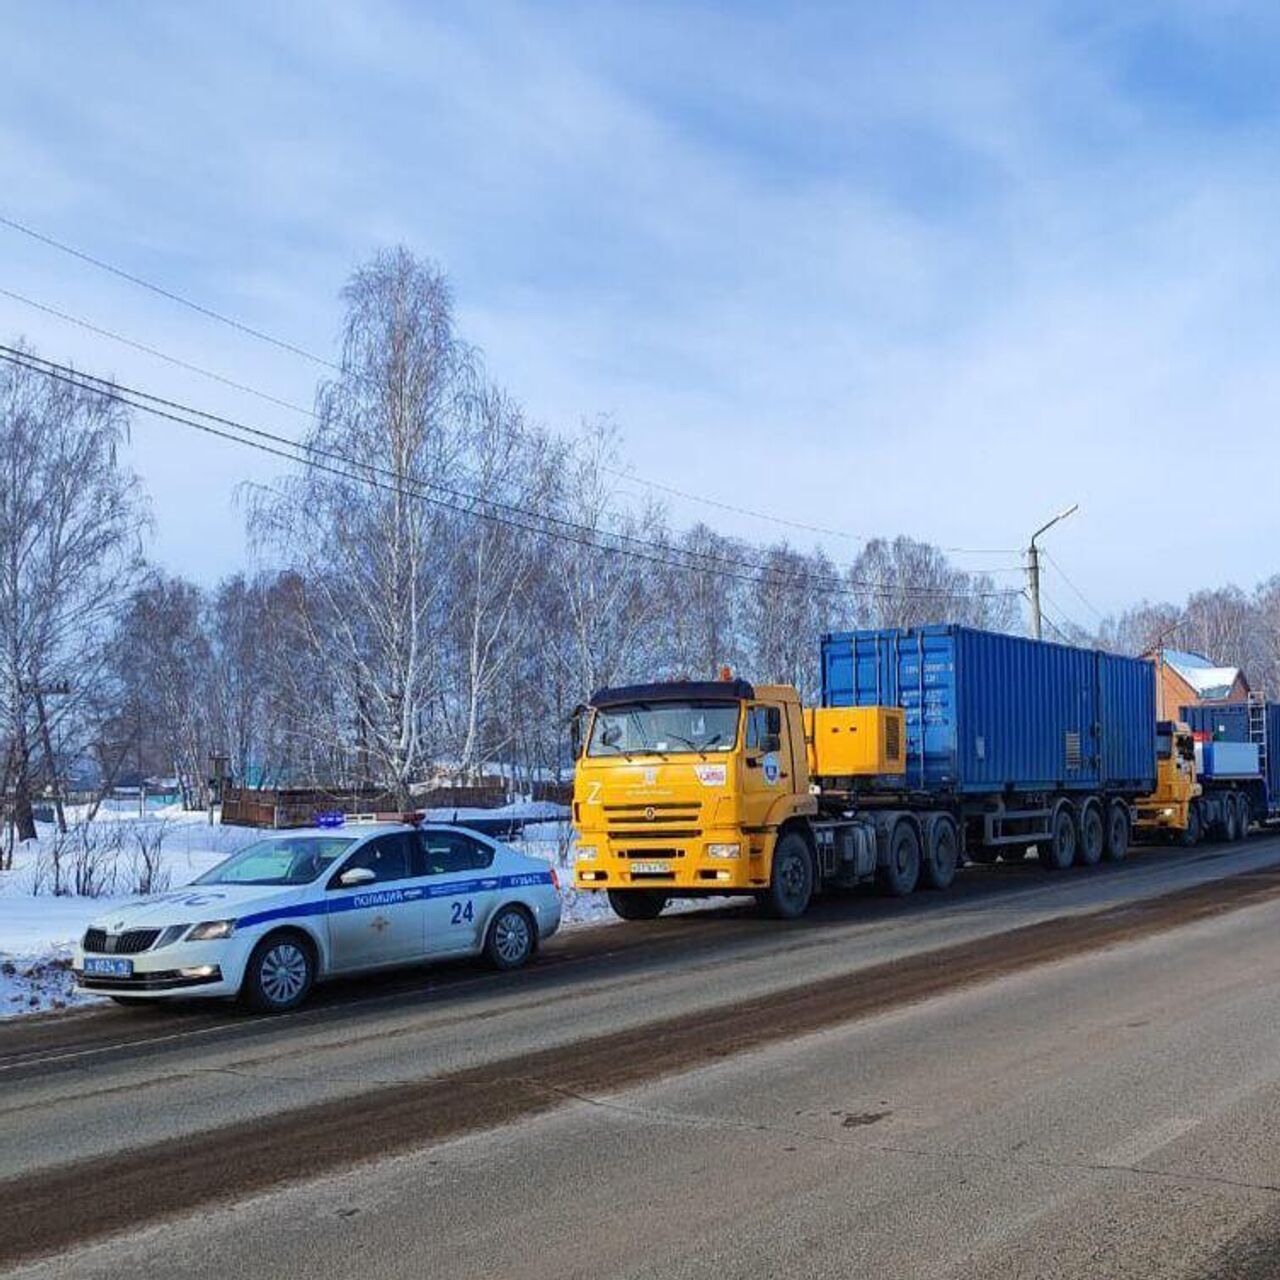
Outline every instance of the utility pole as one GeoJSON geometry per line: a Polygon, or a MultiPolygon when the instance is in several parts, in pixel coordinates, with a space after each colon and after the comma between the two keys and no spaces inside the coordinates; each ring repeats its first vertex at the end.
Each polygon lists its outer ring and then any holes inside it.
{"type": "Polygon", "coordinates": [[[1031,608],[1032,635],[1037,640],[1042,639],[1042,618],[1040,602],[1040,565],[1037,539],[1053,526],[1078,510],[1078,504],[1073,504],[1043,525],[1032,535],[1028,549],[1028,562],[1027,567],[1031,608]]]}
{"type": "Polygon", "coordinates": [[[46,696],[67,697],[71,692],[70,682],[65,681],[20,686],[20,692],[33,699],[37,714],[38,729],[45,766],[48,773],[48,785],[54,805],[56,825],[60,833],[66,835],[67,829],[61,787],[44,700],[46,696]]]}

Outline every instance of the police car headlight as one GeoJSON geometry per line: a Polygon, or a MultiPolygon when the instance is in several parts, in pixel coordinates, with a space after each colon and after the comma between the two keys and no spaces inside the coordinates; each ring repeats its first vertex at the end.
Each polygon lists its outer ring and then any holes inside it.
{"type": "Polygon", "coordinates": [[[737,858],[740,853],[740,844],[736,843],[714,843],[706,845],[706,852],[709,857],[727,859],[737,858]]]}
{"type": "Polygon", "coordinates": [[[201,941],[223,939],[231,936],[236,922],[232,919],[199,923],[192,928],[187,941],[201,941]]]}
{"type": "Polygon", "coordinates": [[[578,846],[576,853],[576,861],[589,861],[594,860],[597,856],[597,849],[593,846],[578,846]]]}

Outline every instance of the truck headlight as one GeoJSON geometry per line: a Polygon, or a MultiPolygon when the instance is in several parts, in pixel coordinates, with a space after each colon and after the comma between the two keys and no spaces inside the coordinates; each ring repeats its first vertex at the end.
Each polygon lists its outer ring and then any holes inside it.
{"type": "Polygon", "coordinates": [[[187,941],[201,941],[222,939],[230,937],[234,931],[235,919],[224,920],[204,922],[195,925],[188,936],[187,941]]]}
{"type": "Polygon", "coordinates": [[[596,859],[597,855],[597,849],[593,846],[578,846],[576,853],[576,861],[591,861],[596,859]]]}
{"type": "Polygon", "coordinates": [[[1161,810],[1161,816],[1166,818],[1174,816],[1175,811],[1173,807],[1166,807],[1161,810]]]}
{"type": "Polygon", "coordinates": [[[706,846],[707,856],[715,858],[732,859],[739,857],[740,851],[740,843],[734,842],[732,843],[713,843],[706,846]]]}

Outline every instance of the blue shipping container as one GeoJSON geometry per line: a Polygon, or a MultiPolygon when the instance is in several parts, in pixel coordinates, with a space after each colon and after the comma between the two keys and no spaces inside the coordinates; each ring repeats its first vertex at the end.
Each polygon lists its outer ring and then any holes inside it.
{"type": "Polygon", "coordinates": [[[1249,709],[1247,703],[1224,703],[1220,704],[1194,704],[1179,708],[1179,716],[1194,733],[1207,735],[1209,740],[1242,743],[1250,741],[1249,726],[1249,709]]]}
{"type": "Polygon", "coordinates": [[[1265,707],[1266,744],[1264,769],[1267,794],[1267,806],[1270,813],[1274,814],[1280,805],[1280,703],[1268,702],[1265,707]]]}
{"type": "Polygon", "coordinates": [[[836,633],[822,638],[823,705],[883,705],[904,707],[908,750],[906,785],[913,789],[964,794],[1105,790],[1141,795],[1155,790],[1155,668],[1142,660],[949,625],[836,633]]]}

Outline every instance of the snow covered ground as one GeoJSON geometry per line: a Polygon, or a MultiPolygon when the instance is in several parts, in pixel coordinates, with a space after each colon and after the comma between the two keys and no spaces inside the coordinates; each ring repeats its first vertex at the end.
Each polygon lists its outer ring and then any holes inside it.
{"type": "MultiPolygon", "coordinates": [[[[101,998],[75,994],[69,970],[72,947],[91,919],[105,912],[112,902],[134,900],[149,871],[154,877],[154,891],[184,885],[260,834],[252,829],[208,824],[207,816],[174,807],[150,811],[140,818],[135,805],[125,804],[101,811],[92,823],[81,825],[88,838],[59,842],[52,827],[41,824],[39,840],[17,847],[13,870],[0,873],[0,1018],[102,1002],[101,998]],[[82,884],[95,881],[107,891],[97,897],[74,894],[77,878],[82,884]],[[55,877],[65,892],[54,894],[55,877]]],[[[521,818],[527,823],[522,837],[511,842],[518,849],[549,861],[560,872],[566,926],[614,919],[602,894],[581,894],[572,887],[572,843],[562,807],[540,802],[492,810],[449,810],[430,815],[442,819],[473,816],[521,818]]],[[[73,828],[84,815],[73,811],[67,814],[73,828]]]]}

